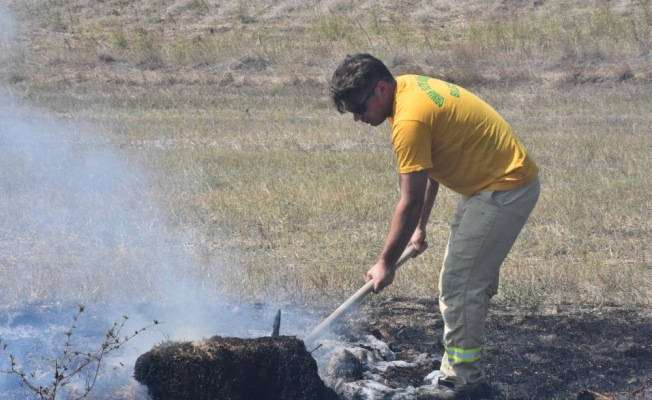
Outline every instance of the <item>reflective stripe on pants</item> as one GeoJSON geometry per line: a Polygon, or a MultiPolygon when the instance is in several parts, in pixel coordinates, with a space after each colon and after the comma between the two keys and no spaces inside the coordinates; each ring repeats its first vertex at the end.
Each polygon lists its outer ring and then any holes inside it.
{"type": "Polygon", "coordinates": [[[450,347],[445,347],[447,357],[451,360],[461,363],[466,362],[472,362],[480,359],[481,357],[482,347],[477,348],[473,349],[461,349],[450,347]]]}

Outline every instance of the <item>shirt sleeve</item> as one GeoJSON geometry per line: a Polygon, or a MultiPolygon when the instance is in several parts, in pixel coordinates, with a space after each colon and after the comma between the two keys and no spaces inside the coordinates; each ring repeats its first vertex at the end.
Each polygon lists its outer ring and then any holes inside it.
{"type": "Polygon", "coordinates": [[[423,122],[407,120],[409,121],[396,121],[392,127],[392,141],[395,151],[398,167],[398,172],[402,174],[430,169],[433,165],[431,157],[431,146],[432,140],[429,127],[423,122]]]}

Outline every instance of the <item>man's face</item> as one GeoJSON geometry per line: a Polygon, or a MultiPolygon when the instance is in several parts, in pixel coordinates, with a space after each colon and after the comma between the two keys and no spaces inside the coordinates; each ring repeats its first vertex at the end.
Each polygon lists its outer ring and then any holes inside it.
{"type": "Polygon", "coordinates": [[[391,104],[388,113],[388,98],[389,88],[385,80],[381,80],[367,92],[362,93],[351,101],[351,104],[347,104],[346,110],[352,113],[355,121],[361,121],[372,126],[377,126],[383,123],[387,117],[391,116],[391,104]]]}

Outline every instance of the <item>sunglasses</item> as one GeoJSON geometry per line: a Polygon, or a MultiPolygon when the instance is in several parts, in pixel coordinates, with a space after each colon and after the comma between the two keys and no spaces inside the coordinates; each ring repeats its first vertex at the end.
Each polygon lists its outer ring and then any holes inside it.
{"type": "Polygon", "coordinates": [[[372,89],[365,98],[360,104],[353,108],[348,107],[345,107],[346,111],[350,112],[354,114],[362,114],[366,112],[367,108],[366,104],[368,100],[372,97],[379,82],[382,81],[386,80],[387,78],[385,77],[375,84],[372,89]]]}

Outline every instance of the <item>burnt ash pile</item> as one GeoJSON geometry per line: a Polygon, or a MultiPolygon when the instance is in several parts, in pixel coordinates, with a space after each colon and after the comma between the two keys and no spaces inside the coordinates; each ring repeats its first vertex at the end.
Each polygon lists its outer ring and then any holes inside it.
{"type": "Polygon", "coordinates": [[[290,336],[266,337],[248,339],[214,336],[201,342],[166,342],[154,348],[137,359],[134,370],[134,378],[147,387],[153,400],[194,400],[211,399],[252,400],[256,399],[283,400],[334,400],[339,398],[331,389],[327,388],[318,375],[317,364],[300,339],[290,336]]]}
{"type": "Polygon", "coordinates": [[[368,335],[355,342],[328,340],[322,340],[322,346],[313,353],[320,367],[322,377],[328,386],[333,388],[343,399],[364,400],[412,400],[416,399],[418,387],[424,384],[432,384],[433,372],[439,369],[441,356],[410,350],[394,353],[387,344],[372,335],[368,335]]]}

